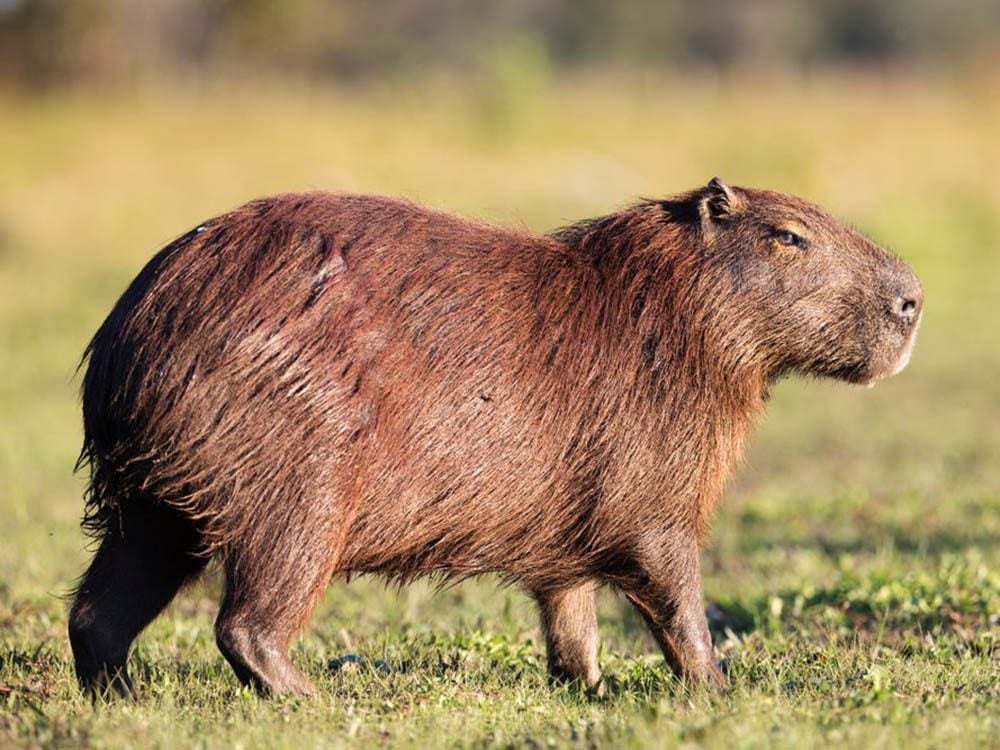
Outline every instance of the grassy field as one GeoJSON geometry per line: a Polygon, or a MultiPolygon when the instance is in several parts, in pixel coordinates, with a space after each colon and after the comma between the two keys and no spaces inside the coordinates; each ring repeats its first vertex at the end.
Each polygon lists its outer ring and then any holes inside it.
{"type": "Polygon", "coordinates": [[[383,742],[405,746],[712,746],[996,747],[1000,742],[1000,237],[1000,85],[991,78],[815,76],[808,79],[673,80],[649,76],[517,84],[503,78],[479,86],[394,84],[363,91],[273,84],[127,95],[0,99],[0,745],[301,747],[383,742]],[[215,648],[211,629],[220,587],[216,572],[187,592],[140,638],[131,663],[141,701],[93,708],[78,692],[72,675],[63,596],[88,559],[80,528],[82,479],[70,473],[81,441],[75,367],[86,341],[131,277],[161,244],[202,219],[263,193],[308,188],[398,193],[438,206],[540,230],[619,207],[639,195],[664,195],[701,184],[716,173],[735,183],[776,187],[811,197],[863,228],[911,261],[926,286],[926,313],[914,360],[908,371],[870,391],[821,381],[782,383],[718,514],[704,558],[708,614],[733,684],[724,695],[686,689],[673,682],[639,620],[612,591],[601,592],[601,662],[610,687],[605,699],[547,686],[536,614],[524,595],[482,579],[436,593],[427,584],[388,590],[376,579],[334,584],[293,651],[320,689],[314,700],[265,700],[241,688],[215,648]],[[388,662],[388,673],[364,664],[329,672],[326,661],[348,653],[388,662]]]}

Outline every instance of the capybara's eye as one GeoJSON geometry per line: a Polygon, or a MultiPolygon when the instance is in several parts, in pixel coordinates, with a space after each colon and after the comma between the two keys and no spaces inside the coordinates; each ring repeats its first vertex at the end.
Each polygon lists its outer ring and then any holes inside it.
{"type": "Polygon", "coordinates": [[[772,236],[776,238],[779,243],[786,246],[802,248],[807,248],[809,244],[807,240],[799,235],[789,230],[781,229],[773,229],[772,236]]]}

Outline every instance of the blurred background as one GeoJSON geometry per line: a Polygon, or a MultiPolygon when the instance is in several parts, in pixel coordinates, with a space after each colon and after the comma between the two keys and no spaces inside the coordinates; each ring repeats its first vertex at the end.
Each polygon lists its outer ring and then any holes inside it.
{"type": "Polygon", "coordinates": [[[165,78],[205,81],[221,74],[251,75],[272,74],[327,81],[436,73],[460,74],[503,63],[559,72],[582,67],[703,67],[728,73],[750,65],[804,70],[833,63],[900,65],[975,62],[995,55],[1000,11],[996,0],[819,0],[815,2],[715,0],[697,3],[680,0],[507,0],[401,0],[390,4],[357,0],[144,0],[0,0],[0,75],[9,84],[29,89],[64,84],[88,87],[138,85],[165,78]]]}
{"type": "MultiPolygon", "coordinates": [[[[782,383],[719,514],[706,558],[706,591],[724,628],[726,611],[775,612],[768,598],[886,571],[896,577],[956,564],[971,577],[998,564],[1000,461],[1000,249],[1000,3],[995,0],[760,0],[682,0],[334,1],[308,0],[0,0],[0,622],[18,623],[20,644],[50,640],[65,659],[63,595],[88,557],[78,525],[83,478],[71,473],[80,443],[77,363],[86,343],[125,286],[157,248],[205,218],[266,193],[316,188],[400,194],[432,205],[540,231],[623,207],[640,196],[663,196],[704,184],[710,177],[802,194],[856,225],[910,261],[926,285],[925,316],[913,362],[905,373],[868,391],[823,381],[782,383]]],[[[365,582],[335,588],[324,606],[337,623],[307,647],[326,652],[344,623],[364,635],[404,623],[536,634],[532,609],[517,593],[470,582],[433,600],[422,583],[399,594],[365,582]]],[[[210,643],[215,580],[181,600],[195,634],[177,618],[155,625],[165,658],[197,641],[203,659],[218,659],[210,643]]],[[[653,648],[642,630],[609,594],[602,605],[612,649],[653,648]]]]}

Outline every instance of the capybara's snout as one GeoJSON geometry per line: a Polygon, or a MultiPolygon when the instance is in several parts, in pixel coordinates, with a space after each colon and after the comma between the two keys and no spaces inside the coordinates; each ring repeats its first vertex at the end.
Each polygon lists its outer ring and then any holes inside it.
{"type": "Polygon", "coordinates": [[[885,375],[895,375],[902,371],[910,361],[923,309],[923,292],[922,287],[915,273],[902,261],[894,259],[886,284],[886,295],[888,302],[886,306],[887,316],[890,321],[886,335],[888,346],[887,365],[884,369],[885,375]]]}
{"type": "Polygon", "coordinates": [[[891,303],[889,307],[890,315],[897,324],[904,327],[916,326],[919,322],[923,304],[923,291],[920,283],[914,272],[904,263],[897,261],[890,272],[887,286],[891,303]]]}

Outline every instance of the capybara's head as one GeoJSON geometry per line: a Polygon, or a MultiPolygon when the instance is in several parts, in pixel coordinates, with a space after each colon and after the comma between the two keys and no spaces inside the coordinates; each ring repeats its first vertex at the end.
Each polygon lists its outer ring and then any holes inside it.
{"type": "Polygon", "coordinates": [[[791,371],[869,384],[903,369],[909,360],[921,314],[923,296],[920,283],[909,267],[900,259],[812,203],[778,192],[732,187],[716,177],[701,192],[699,212],[708,252],[729,268],[738,294],[753,299],[756,336],[775,376],[791,371]]]}

